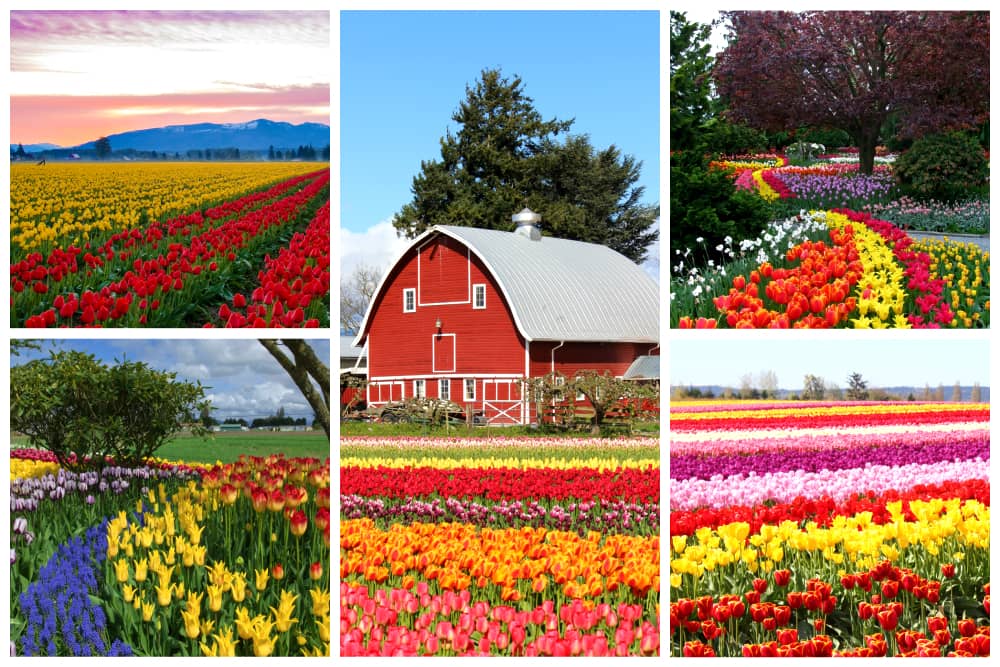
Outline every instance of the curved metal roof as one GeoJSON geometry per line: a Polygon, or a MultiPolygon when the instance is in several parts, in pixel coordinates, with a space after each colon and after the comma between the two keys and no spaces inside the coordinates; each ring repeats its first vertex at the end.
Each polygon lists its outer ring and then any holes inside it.
{"type": "MultiPolygon", "coordinates": [[[[460,241],[479,257],[493,276],[511,309],[518,331],[528,340],[578,341],[659,343],[659,286],[643,269],[624,256],[605,246],[550,237],[533,240],[524,235],[510,232],[454,226],[435,226],[416,239],[406,253],[435,234],[442,234],[460,241]]],[[[362,324],[358,341],[363,340],[370,312],[362,324]]],[[[382,289],[380,285],[373,303],[382,289]]]]}

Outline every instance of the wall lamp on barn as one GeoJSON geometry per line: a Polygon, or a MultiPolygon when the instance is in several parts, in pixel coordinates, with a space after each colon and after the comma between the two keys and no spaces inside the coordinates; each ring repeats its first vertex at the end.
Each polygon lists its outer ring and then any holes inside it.
{"type": "Polygon", "coordinates": [[[435,326],[437,330],[438,334],[442,333],[441,332],[442,327],[442,323],[440,318],[437,318],[435,322],[435,326]]]}

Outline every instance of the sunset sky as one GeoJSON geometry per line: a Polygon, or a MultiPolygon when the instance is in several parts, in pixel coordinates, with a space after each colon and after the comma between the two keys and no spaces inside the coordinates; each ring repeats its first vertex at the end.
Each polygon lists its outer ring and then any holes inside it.
{"type": "Polygon", "coordinates": [[[40,11],[11,11],[11,70],[9,81],[11,100],[11,143],[52,143],[71,147],[103,136],[144,128],[203,122],[242,122],[262,118],[293,123],[314,122],[329,124],[331,68],[329,11],[266,12],[40,11]]]}

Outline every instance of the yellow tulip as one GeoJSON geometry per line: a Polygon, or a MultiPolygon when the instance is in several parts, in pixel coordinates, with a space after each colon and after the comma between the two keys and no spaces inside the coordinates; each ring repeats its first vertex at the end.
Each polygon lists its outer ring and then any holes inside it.
{"type": "Polygon", "coordinates": [[[322,641],[326,642],[330,642],[330,622],[329,617],[324,615],[322,618],[315,620],[319,636],[322,641]]]}
{"type": "Polygon", "coordinates": [[[136,582],[140,583],[146,580],[148,572],[148,560],[144,558],[139,560],[135,561],[134,572],[134,578],[136,582]]]}
{"type": "Polygon", "coordinates": [[[161,606],[168,606],[172,600],[172,587],[168,582],[166,585],[160,584],[156,586],[157,598],[157,603],[161,606]]]}
{"type": "Polygon", "coordinates": [[[330,592],[329,590],[323,590],[319,588],[312,588],[309,592],[312,599],[312,614],[318,616],[324,614],[329,614],[330,592]]]}
{"type": "Polygon", "coordinates": [[[184,631],[186,636],[190,639],[196,639],[200,634],[200,622],[198,614],[188,610],[183,610],[181,613],[184,625],[184,631]]]}
{"type": "Polygon", "coordinates": [[[292,615],[295,611],[295,603],[298,597],[286,590],[282,590],[280,596],[278,608],[270,607],[274,620],[275,625],[279,632],[287,632],[290,628],[292,624],[298,622],[297,619],[293,619],[292,615]]]}
{"type": "Polygon", "coordinates": [[[206,592],[208,599],[208,607],[210,611],[215,612],[220,611],[222,604],[222,595],[223,591],[220,586],[213,584],[209,584],[206,588],[206,592]]]}
{"type": "Polygon", "coordinates": [[[256,576],[255,580],[255,584],[256,590],[261,591],[265,590],[269,579],[268,569],[266,568],[260,570],[255,570],[256,576]]]}
{"type": "Polygon", "coordinates": [[[238,603],[244,601],[248,587],[244,573],[235,573],[232,578],[231,593],[233,600],[238,603]]]}
{"type": "Polygon", "coordinates": [[[151,603],[142,602],[142,617],[143,621],[148,622],[153,618],[153,614],[155,609],[155,604],[151,603]]]}
{"type": "Polygon", "coordinates": [[[235,656],[236,643],[234,640],[231,627],[227,627],[224,633],[216,633],[214,636],[218,650],[218,655],[231,657],[235,656]]]}
{"type": "Polygon", "coordinates": [[[251,629],[251,638],[253,645],[254,655],[258,657],[265,657],[272,654],[274,647],[274,641],[270,634],[274,626],[273,622],[262,619],[264,617],[257,617],[261,619],[254,623],[251,629]]]}
{"type": "Polygon", "coordinates": [[[136,590],[133,586],[126,584],[122,585],[122,593],[124,602],[129,603],[133,602],[136,590]]]}
{"type": "Polygon", "coordinates": [[[118,583],[123,583],[129,580],[129,565],[127,559],[119,559],[114,562],[115,575],[118,583]]]}

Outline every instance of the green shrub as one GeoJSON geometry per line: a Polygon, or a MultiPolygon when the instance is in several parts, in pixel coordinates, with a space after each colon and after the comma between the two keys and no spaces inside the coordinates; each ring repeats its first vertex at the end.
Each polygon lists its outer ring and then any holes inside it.
{"type": "Polygon", "coordinates": [[[913,146],[896,160],[894,170],[902,191],[910,196],[923,200],[956,201],[968,198],[978,193],[987,185],[988,165],[982,150],[977,140],[964,133],[951,133],[926,136],[914,142],[913,146]]]}
{"type": "Polygon", "coordinates": [[[697,249],[700,245],[712,250],[728,236],[737,240],[757,237],[771,218],[771,206],[756,194],[737,190],[730,175],[721,170],[709,169],[706,160],[688,151],[671,155],[670,198],[670,224],[671,246],[683,253],[685,249],[697,249]]]}
{"type": "Polygon", "coordinates": [[[824,145],[829,152],[834,152],[837,148],[851,146],[853,143],[853,139],[846,131],[839,129],[807,128],[802,128],[796,133],[795,140],[810,143],[815,143],[824,145]]]}
{"type": "Polygon", "coordinates": [[[725,120],[716,118],[705,124],[702,138],[705,151],[712,154],[728,155],[749,154],[767,151],[769,147],[768,137],[765,133],[746,126],[732,123],[725,120]]]}

